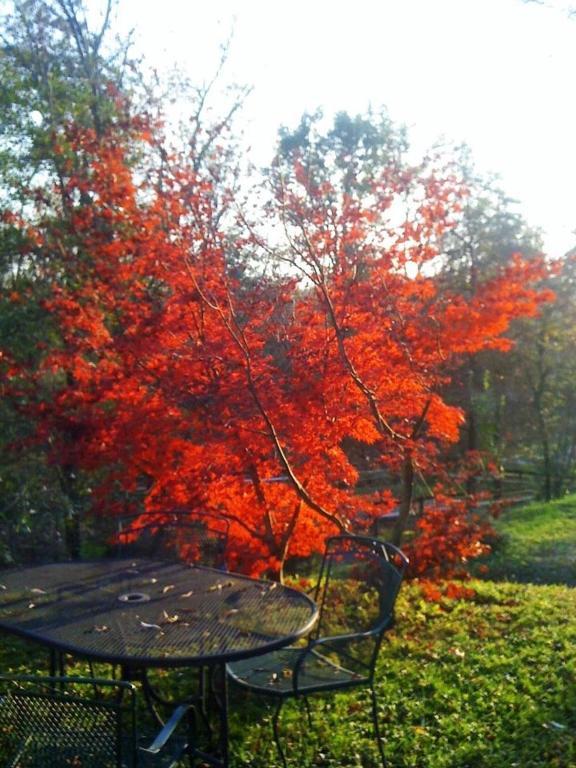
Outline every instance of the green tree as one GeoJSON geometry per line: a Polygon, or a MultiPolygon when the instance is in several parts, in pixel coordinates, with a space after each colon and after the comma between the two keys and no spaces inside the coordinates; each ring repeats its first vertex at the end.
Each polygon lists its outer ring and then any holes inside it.
{"type": "Polygon", "coordinates": [[[558,265],[558,273],[549,279],[548,284],[555,294],[555,301],[544,307],[539,317],[519,322],[514,331],[515,348],[511,357],[513,376],[510,387],[515,396],[513,404],[515,430],[517,434],[518,453],[541,472],[541,493],[546,500],[563,494],[573,484],[576,465],[576,360],[573,352],[576,345],[576,254],[569,254],[562,266],[558,265]]]}
{"type": "MultiPolygon", "coordinates": [[[[501,189],[497,177],[486,177],[477,172],[468,149],[464,147],[456,157],[456,166],[468,189],[468,195],[464,198],[461,215],[456,225],[445,235],[441,268],[447,284],[473,296],[482,281],[492,277],[518,253],[530,258],[539,254],[541,243],[538,233],[529,227],[520,214],[513,210],[514,201],[501,189]]],[[[511,375],[511,359],[506,355],[490,350],[468,359],[460,370],[452,395],[465,411],[466,423],[463,432],[461,449],[471,451],[487,451],[501,460],[506,450],[506,406],[509,393],[508,383],[511,375]]]]}
{"type": "MultiPolygon", "coordinates": [[[[109,0],[95,29],[89,25],[83,0],[4,0],[0,32],[0,326],[1,374],[22,367],[32,368],[50,348],[59,343],[58,334],[43,305],[52,281],[68,279],[64,246],[57,237],[50,244],[31,241],[26,223],[35,224],[40,217],[64,220],[76,202],[67,190],[67,183],[76,163],[86,160],[67,151],[67,132],[71,123],[88,128],[98,135],[112,126],[122,132],[129,107],[128,86],[134,78],[128,56],[128,41],[112,41],[111,16],[115,2],[109,0]]],[[[31,443],[33,427],[26,413],[29,394],[22,389],[2,398],[1,415],[4,427],[0,440],[0,519],[6,543],[24,540],[31,527],[45,532],[43,545],[57,552],[64,548],[65,520],[74,520],[85,491],[73,467],[59,469],[47,463],[44,449],[31,443]]]]}
{"type": "Polygon", "coordinates": [[[111,20],[115,0],[108,0],[98,27],[93,30],[89,24],[83,0],[3,0],[4,22],[0,30],[0,187],[5,199],[25,210],[32,190],[38,184],[47,196],[50,181],[54,181],[65,203],[65,183],[70,159],[65,152],[55,153],[55,138],[62,137],[64,128],[71,120],[100,134],[113,120],[120,129],[126,111],[128,90],[135,80],[133,63],[129,57],[129,41],[112,41],[111,20]]]}

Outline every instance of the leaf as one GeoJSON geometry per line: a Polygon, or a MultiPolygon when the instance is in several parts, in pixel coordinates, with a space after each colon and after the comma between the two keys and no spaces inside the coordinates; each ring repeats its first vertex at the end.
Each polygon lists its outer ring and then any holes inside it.
{"type": "Polygon", "coordinates": [[[209,592],[218,591],[220,591],[225,588],[234,586],[232,581],[227,581],[229,582],[218,582],[210,586],[208,589],[209,592]]]}
{"type": "Polygon", "coordinates": [[[568,729],[568,726],[564,724],[554,721],[550,721],[546,723],[544,723],[544,727],[548,728],[552,728],[556,730],[563,731],[568,729]]]}
{"type": "Polygon", "coordinates": [[[277,584],[278,583],[274,582],[269,585],[264,586],[261,590],[261,594],[265,595],[266,594],[272,591],[277,588],[277,584]]]}

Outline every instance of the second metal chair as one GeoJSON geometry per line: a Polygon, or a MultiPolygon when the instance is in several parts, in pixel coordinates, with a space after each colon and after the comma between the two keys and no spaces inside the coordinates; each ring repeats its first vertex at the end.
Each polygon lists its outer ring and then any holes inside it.
{"type": "Polygon", "coordinates": [[[278,732],[278,718],[284,702],[289,698],[305,698],[311,694],[318,694],[367,686],[371,693],[372,718],[382,765],[387,766],[378,720],[375,685],[376,663],[384,635],[394,625],[394,606],[408,562],[403,553],[391,544],[371,537],[347,535],[328,538],[315,597],[320,609],[319,621],[315,632],[304,647],[289,648],[228,665],[228,674],[233,682],[255,693],[271,697],[277,701],[273,724],[275,740],[283,765],[287,765],[278,732]]]}

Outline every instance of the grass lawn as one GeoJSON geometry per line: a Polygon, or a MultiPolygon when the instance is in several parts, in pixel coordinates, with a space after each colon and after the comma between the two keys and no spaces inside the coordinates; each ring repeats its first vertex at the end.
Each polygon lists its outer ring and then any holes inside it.
{"type": "Polygon", "coordinates": [[[537,502],[505,512],[500,520],[496,521],[495,528],[500,537],[489,563],[491,578],[504,578],[517,581],[537,583],[563,583],[576,586],[576,496],[573,495],[550,503],[537,502]]]}
{"type": "MultiPolygon", "coordinates": [[[[379,693],[381,717],[387,736],[390,768],[532,768],[576,768],[576,591],[566,586],[513,585],[508,583],[474,582],[476,596],[470,600],[431,602],[423,600],[417,584],[407,586],[399,602],[397,627],[381,657],[379,693]]],[[[379,765],[370,727],[368,698],[361,694],[334,697],[326,710],[318,700],[315,733],[311,736],[303,708],[291,702],[283,715],[285,742],[294,766],[345,766],[366,768],[379,765]]],[[[235,739],[235,753],[244,759],[237,764],[257,768],[279,765],[272,747],[270,714],[255,726],[243,698],[238,696],[236,709],[247,714],[235,727],[242,738],[235,739]]]]}
{"type": "MultiPolygon", "coordinates": [[[[505,513],[497,525],[504,538],[493,556],[495,580],[473,581],[470,599],[454,600],[444,596],[437,602],[424,601],[419,584],[406,584],[398,604],[397,625],[380,657],[378,687],[381,723],[386,734],[389,768],[576,768],[576,598],[574,560],[576,549],[576,496],[548,505],[534,505],[505,513]]],[[[368,697],[362,692],[312,700],[315,728],[310,731],[304,708],[294,701],[286,704],[281,721],[281,729],[290,765],[296,768],[377,768],[379,763],[372,733],[368,697]]],[[[232,749],[236,768],[280,768],[272,738],[271,709],[242,692],[232,691],[232,749]]],[[[4,640],[0,648],[1,669],[46,670],[45,656],[30,646],[4,640]]]]}

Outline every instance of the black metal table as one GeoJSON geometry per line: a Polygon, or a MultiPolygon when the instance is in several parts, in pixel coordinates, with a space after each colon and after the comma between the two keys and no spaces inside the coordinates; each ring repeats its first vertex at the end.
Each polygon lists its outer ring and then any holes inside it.
{"type": "Polygon", "coordinates": [[[207,568],[176,563],[130,559],[109,561],[61,563],[0,572],[0,629],[38,642],[56,652],[121,665],[125,678],[146,680],[146,670],[153,667],[176,667],[193,666],[218,672],[221,688],[218,697],[220,724],[219,757],[202,752],[200,756],[214,765],[228,765],[227,704],[225,666],[227,662],[259,655],[289,644],[309,632],[316,619],[316,606],[305,594],[272,582],[258,581],[239,575],[207,568]]]}

